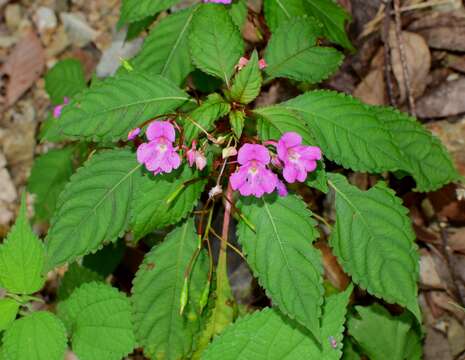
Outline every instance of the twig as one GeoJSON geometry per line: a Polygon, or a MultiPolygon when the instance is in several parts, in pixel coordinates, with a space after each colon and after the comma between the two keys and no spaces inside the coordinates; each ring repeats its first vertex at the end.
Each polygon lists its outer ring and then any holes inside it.
{"type": "Polygon", "coordinates": [[[405,89],[408,100],[408,105],[410,114],[415,117],[416,113],[415,105],[412,93],[410,86],[410,76],[408,66],[402,34],[402,28],[400,8],[400,0],[394,0],[395,24],[395,31],[399,49],[400,59],[402,67],[404,84],[405,89]]]}
{"type": "Polygon", "coordinates": [[[385,9],[385,13],[383,27],[382,35],[384,43],[384,63],[385,65],[384,70],[384,74],[388,95],[390,105],[396,107],[397,105],[393,90],[392,72],[391,55],[389,43],[389,31],[391,19],[390,14],[390,10],[392,6],[392,0],[385,0],[384,3],[385,9]]]}

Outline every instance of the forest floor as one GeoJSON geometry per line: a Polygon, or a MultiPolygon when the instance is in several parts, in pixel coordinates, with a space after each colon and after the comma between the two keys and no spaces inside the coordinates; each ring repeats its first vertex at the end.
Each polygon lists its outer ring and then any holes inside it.
{"type": "MultiPolygon", "coordinates": [[[[339,0],[352,15],[353,20],[348,29],[357,51],[347,55],[341,70],[321,86],[351,94],[370,104],[392,105],[413,115],[443,141],[451,153],[461,174],[465,176],[465,12],[463,1],[454,0],[395,0],[339,0]],[[397,11],[385,11],[385,4],[392,4],[397,11]]],[[[34,158],[54,145],[37,143],[37,134],[40,125],[52,108],[45,90],[44,74],[57,60],[71,57],[79,59],[83,65],[88,80],[95,71],[98,76],[107,76],[113,73],[120,64],[120,58],[129,58],[139,50],[144,35],[124,44],[124,32],[116,30],[120,2],[116,0],[24,0],[18,1],[0,0],[0,194],[0,238],[6,234],[15,218],[18,207],[20,193],[24,190],[34,158]]],[[[424,358],[428,360],[465,359],[465,312],[454,304],[465,307],[465,189],[457,185],[450,185],[438,191],[425,194],[412,191],[408,183],[399,181],[396,191],[410,211],[421,256],[420,292],[419,299],[423,310],[426,335],[424,345],[424,358]]],[[[274,103],[291,96],[285,82],[274,82],[259,100],[260,104],[274,103]]],[[[344,275],[321,241],[327,275],[344,282],[344,275]]],[[[361,188],[369,188],[374,180],[369,174],[356,173],[350,179],[361,188]]],[[[331,208],[327,201],[309,199],[312,207],[320,207],[329,222],[333,221],[331,208]]],[[[252,23],[244,27],[245,36],[253,43],[254,31],[252,23]]],[[[251,0],[254,6],[260,6],[260,0],[251,0]]]]}

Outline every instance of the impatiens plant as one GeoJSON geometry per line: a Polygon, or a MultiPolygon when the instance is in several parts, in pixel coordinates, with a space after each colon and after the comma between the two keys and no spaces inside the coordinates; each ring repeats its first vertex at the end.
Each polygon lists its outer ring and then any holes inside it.
{"type": "Polygon", "coordinates": [[[353,49],[343,29],[348,15],[331,0],[263,0],[263,16],[243,0],[204,0],[178,11],[179,0],[123,0],[120,24],[127,24],[132,34],[154,22],[139,54],[124,61],[114,76],[86,83],[79,63],[68,59],[53,66],[45,80],[55,109],[40,131],[41,140],[63,144],[36,159],[27,190],[33,194],[37,220],[50,223],[43,243],[32,232],[26,220],[25,202],[15,226],[0,248],[0,285],[8,295],[0,300],[1,360],[62,360],[67,343],[80,360],[118,360],[137,350],[150,359],[245,359],[359,359],[362,354],[374,359],[419,359],[421,354],[421,315],[417,300],[418,254],[408,212],[389,184],[392,178],[412,177],[416,184],[415,191],[432,191],[460,178],[442,144],[411,117],[392,108],[368,106],[347,95],[315,88],[317,84],[335,72],[343,59],[343,49],[353,49]],[[328,240],[334,256],[352,283],[340,289],[325,276],[322,255],[313,242],[322,237],[321,216],[312,212],[304,199],[323,193],[334,202],[335,217],[328,240]],[[231,290],[227,261],[230,251],[242,255],[267,296],[267,308],[255,311],[237,305],[231,290]],[[132,247],[144,252],[129,295],[109,285],[109,276],[132,247]],[[44,300],[33,295],[44,286],[46,272],[59,268],[66,271],[58,289],[56,315],[31,305],[44,300]],[[271,105],[265,95],[273,84],[284,81],[295,90],[312,88],[296,97],[271,105]],[[351,184],[346,176],[350,170],[377,175],[378,182],[366,192],[351,184]],[[255,25],[258,41],[247,45],[240,33],[247,19],[255,25]],[[354,288],[371,294],[373,305],[352,307],[354,288]],[[397,304],[395,316],[379,304],[397,304]]]}

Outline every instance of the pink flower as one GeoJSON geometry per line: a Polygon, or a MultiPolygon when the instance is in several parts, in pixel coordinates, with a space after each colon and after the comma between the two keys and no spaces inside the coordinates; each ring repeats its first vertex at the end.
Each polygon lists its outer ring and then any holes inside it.
{"type": "Polygon", "coordinates": [[[204,3],[212,3],[227,4],[231,4],[232,2],[232,0],[203,0],[204,3]]]}
{"type": "Polygon", "coordinates": [[[70,101],[68,97],[64,97],[63,102],[63,103],[54,107],[53,112],[53,117],[55,118],[59,118],[61,115],[62,110],[64,106],[68,104],[69,102],[70,101]]]}
{"type": "Polygon", "coordinates": [[[278,158],[283,161],[284,165],[283,174],[285,180],[290,183],[294,183],[296,180],[301,182],[306,181],[307,173],[315,170],[317,166],[316,160],[321,160],[322,156],[321,151],[319,147],[302,145],[302,139],[300,135],[294,132],[288,132],[283,134],[277,145],[278,158]]]}
{"type": "Polygon", "coordinates": [[[262,70],[266,68],[267,67],[267,63],[266,63],[265,59],[260,59],[258,63],[259,64],[259,68],[262,70]]]}
{"type": "Polygon", "coordinates": [[[140,133],[141,129],[139,128],[135,128],[131,130],[130,130],[127,137],[128,140],[134,140],[140,133]]]}
{"type": "Polygon", "coordinates": [[[176,151],[171,142],[170,142],[165,138],[159,138],[148,143],[142,143],[137,150],[137,158],[138,162],[146,166],[147,170],[151,171],[156,175],[159,173],[169,173],[180,166],[181,162],[180,156],[176,151]]]}
{"type": "Polygon", "coordinates": [[[175,130],[172,124],[167,121],[153,121],[148,127],[146,133],[149,143],[142,143],[137,150],[137,158],[138,162],[145,165],[148,170],[153,172],[155,175],[161,173],[169,173],[174,169],[178,168],[181,163],[181,159],[178,153],[176,152],[177,148],[173,147],[173,143],[175,140],[175,130]]]}
{"type": "Polygon", "coordinates": [[[173,125],[168,121],[153,121],[148,127],[146,133],[147,138],[151,141],[160,138],[164,138],[170,142],[175,142],[175,129],[173,125]]]}
{"type": "Polygon", "coordinates": [[[279,180],[278,181],[276,187],[277,191],[279,196],[284,197],[288,195],[288,191],[283,181],[279,180]]]}
{"type": "Polygon", "coordinates": [[[260,197],[267,193],[272,193],[276,188],[278,180],[277,176],[270,170],[267,167],[270,161],[270,156],[268,150],[263,145],[251,144],[244,144],[238,152],[238,161],[241,166],[230,176],[231,185],[233,190],[239,190],[240,194],[244,196],[254,195],[256,197],[260,197]]]}
{"type": "Polygon", "coordinates": [[[237,69],[240,70],[246,66],[248,64],[249,60],[245,57],[241,57],[239,60],[238,64],[237,65],[237,69]]]}
{"type": "Polygon", "coordinates": [[[196,143],[197,142],[193,141],[192,146],[186,153],[189,165],[190,166],[192,167],[195,162],[197,169],[202,170],[206,166],[207,162],[207,160],[205,156],[201,151],[196,149],[196,143]]]}

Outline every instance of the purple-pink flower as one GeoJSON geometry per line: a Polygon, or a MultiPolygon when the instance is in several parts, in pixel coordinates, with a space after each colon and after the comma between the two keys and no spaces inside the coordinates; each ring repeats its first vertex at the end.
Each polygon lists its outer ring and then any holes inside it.
{"type": "Polygon", "coordinates": [[[187,150],[186,154],[189,165],[189,166],[193,167],[194,162],[198,170],[203,170],[207,163],[207,160],[205,156],[202,151],[196,149],[196,143],[194,140],[191,148],[187,150]]]}
{"type": "Polygon", "coordinates": [[[169,173],[180,166],[181,162],[181,158],[177,152],[177,148],[172,145],[175,140],[175,130],[172,124],[167,121],[153,121],[148,127],[146,133],[149,143],[142,143],[137,150],[137,158],[138,162],[145,165],[148,170],[153,172],[155,175],[161,173],[169,173]]]}
{"type": "Polygon", "coordinates": [[[286,181],[293,184],[295,181],[304,182],[307,177],[307,173],[315,170],[317,166],[317,160],[321,160],[322,156],[321,151],[319,147],[302,145],[302,137],[298,134],[294,132],[288,132],[283,134],[277,145],[277,151],[279,159],[284,163],[283,176],[286,181]]]}
{"type": "Polygon", "coordinates": [[[270,161],[270,156],[268,150],[265,146],[256,144],[244,144],[238,152],[238,162],[241,166],[230,176],[231,185],[233,190],[239,190],[240,194],[244,196],[254,195],[256,197],[261,197],[266,193],[268,194],[273,192],[277,186],[278,180],[277,176],[270,170],[267,167],[270,161]]]}
{"type": "Polygon", "coordinates": [[[63,102],[63,103],[54,107],[53,112],[53,117],[55,118],[59,118],[61,115],[62,110],[64,106],[68,104],[69,102],[70,101],[68,97],[64,97],[63,102]]]}

